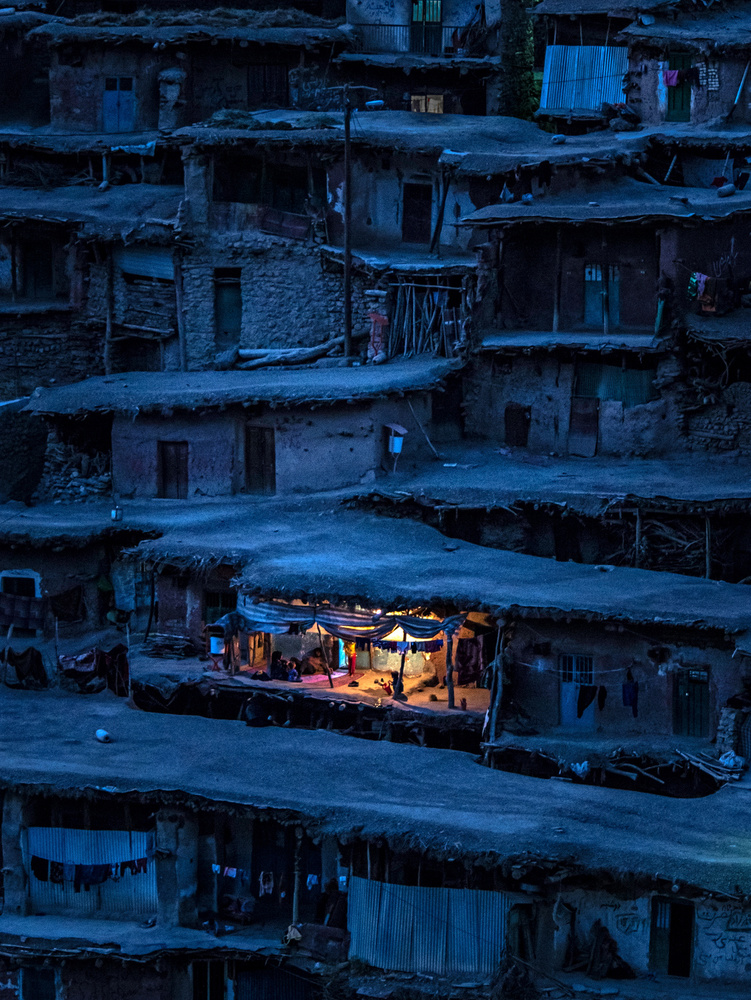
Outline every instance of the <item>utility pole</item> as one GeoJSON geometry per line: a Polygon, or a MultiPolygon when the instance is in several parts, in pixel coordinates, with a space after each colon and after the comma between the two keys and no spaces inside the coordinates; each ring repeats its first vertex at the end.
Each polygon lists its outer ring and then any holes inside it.
{"type": "Polygon", "coordinates": [[[349,359],[352,355],[352,277],[351,232],[351,139],[350,132],[352,108],[349,96],[349,86],[345,84],[344,89],[344,290],[344,355],[349,359]]]}

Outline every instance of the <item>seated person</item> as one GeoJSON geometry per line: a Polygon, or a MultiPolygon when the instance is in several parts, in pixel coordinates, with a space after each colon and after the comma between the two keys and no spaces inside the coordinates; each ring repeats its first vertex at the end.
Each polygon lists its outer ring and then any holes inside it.
{"type": "Polygon", "coordinates": [[[301,674],[306,675],[310,675],[318,673],[328,673],[327,663],[321,647],[316,647],[303,658],[301,666],[301,674]]]}
{"type": "Polygon", "coordinates": [[[293,657],[287,662],[287,678],[288,682],[296,682],[300,681],[300,670],[301,666],[300,661],[293,657]]]}
{"type": "Polygon", "coordinates": [[[283,658],[281,651],[277,650],[272,653],[269,671],[269,675],[272,680],[287,680],[287,676],[288,672],[287,663],[283,658]]]}

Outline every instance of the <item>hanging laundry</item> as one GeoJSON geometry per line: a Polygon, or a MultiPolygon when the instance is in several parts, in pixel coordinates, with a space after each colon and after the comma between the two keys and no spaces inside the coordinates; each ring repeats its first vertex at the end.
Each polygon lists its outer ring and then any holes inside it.
{"type": "Polygon", "coordinates": [[[314,874],[309,874],[307,877],[306,884],[308,891],[312,890],[319,883],[319,879],[318,875],[314,874]]]}
{"type": "Polygon", "coordinates": [[[63,877],[64,881],[73,882],[75,875],[75,863],[65,862],[63,864],[63,877]]]}
{"type": "Polygon", "coordinates": [[[216,874],[220,874],[221,872],[221,866],[217,864],[213,864],[211,865],[212,873],[216,874]]]}
{"type": "Polygon", "coordinates": [[[37,880],[43,882],[47,882],[49,878],[49,860],[36,856],[31,856],[31,871],[37,880]]]}
{"type": "Polygon", "coordinates": [[[233,878],[237,878],[237,869],[233,867],[225,867],[224,872],[225,877],[233,878]]]}
{"type": "Polygon", "coordinates": [[[603,711],[607,696],[607,691],[606,687],[601,685],[598,689],[597,696],[598,710],[603,711]]]}
{"type": "Polygon", "coordinates": [[[680,70],[663,70],[663,78],[664,84],[668,87],[675,87],[679,85],[679,80],[680,70]]]}
{"type": "Polygon", "coordinates": [[[261,872],[259,879],[259,897],[266,895],[272,895],[274,890],[274,876],[272,872],[261,872]]]}
{"type": "Polygon", "coordinates": [[[630,669],[627,674],[627,680],[622,687],[622,698],[624,707],[631,707],[634,718],[638,717],[638,681],[634,680],[630,669]]]}
{"type": "Polygon", "coordinates": [[[135,864],[136,868],[135,869],[136,873],[147,873],[147,869],[148,865],[146,856],[142,858],[136,859],[135,864]]]}
{"type": "Polygon", "coordinates": [[[584,712],[591,705],[595,698],[597,693],[597,685],[580,685],[578,694],[577,705],[577,718],[581,718],[584,712]]]}

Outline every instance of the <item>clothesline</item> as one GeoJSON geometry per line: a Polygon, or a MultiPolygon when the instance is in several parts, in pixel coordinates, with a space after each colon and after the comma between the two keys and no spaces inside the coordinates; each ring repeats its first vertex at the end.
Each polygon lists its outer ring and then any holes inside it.
{"type": "Polygon", "coordinates": [[[82,885],[88,891],[91,885],[99,885],[109,880],[117,882],[128,872],[132,875],[148,874],[149,856],[116,862],[101,864],[77,864],[49,859],[36,855],[32,855],[30,861],[31,872],[38,881],[56,884],[72,882],[74,886],[74,891],[79,892],[82,885]]]}

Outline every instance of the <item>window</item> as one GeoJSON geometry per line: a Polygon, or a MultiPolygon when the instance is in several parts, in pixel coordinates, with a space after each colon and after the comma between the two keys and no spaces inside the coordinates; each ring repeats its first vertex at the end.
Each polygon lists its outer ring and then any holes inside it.
{"type": "Polygon", "coordinates": [[[444,113],[444,94],[413,94],[411,97],[411,112],[444,113]]]}
{"type": "MultiPolygon", "coordinates": [[[[38,577],[18,574],[11,572],[7,574],[3,573],[0,579],[0,592],[20,598],[39,598],[41,593],[38,577]]],[[[13,635],[18,638],[27,637],[33,637],[37,635],[37,629],[23,624],[17,624],[14,620],[13,635]]],[[[28,617],[31,612],[27,611],[24,617],[28,617]]],[[[22,623],[23,619],[18,617],[18,621],[22,623]]],[[[23,614],[19,607],[18,614],[23,614]]]]}
{"type": "Polygon", "coordinates": [[[584,321],[587,326],[602,327],[604,322],[606,302],[608,307],[608,319],[610,327],[617,327],[620,322],[619,295],[619,265],[610,265],[607,270],[608,278],[607,285],[603,280],[603,267],[598,264],[586,264],[585,271],[584,321]]]}
{"type": "Polygon", "coordinates": [[[188,442],[158,441],[158,475],[157,494],[159,498],[178,499],[186,499],[188,494],[188,442]]]}
{"type": "Polygon", "coordinates": [[[228,613],[236,610],[237,604],[237,596],[236,591],[204,591],[204,616],[206,624],[212,624],[219,618],[228,613]]]}
{"type": "Polygon", "coordinates": [[[442,51],[442,7],[441,0],[413,0],[412,7],[412,19],[410,41],[410,50],[414,53],[439,55],[442,51]]]}
{"type": "Polygon", "coordinates": [[[561,683],[575,683],[581,685],[592,685],[594,682],[593,657],[589,656],[569,654],[560,654],[559,659],[559,671],[561,683]]]}
{"type": "Polygon", "coordinates": [[[217,350],[224,351],[238,344],[241,336],[242,312],[241,268],[221,268],[215,270],[214,275],[215,326],[214,335],[217,350]]]}
{"type": "Polygon", "coordinates": [[[254,426],[247,426],[246,430],[245,445],[245,457],[246,491],[252,493],[272,493],[276,491],[275,470],[275,436],[273,428],[254,426]]]}
{"type": "Polygon", "coordinates": [[[225,1000],[226,994],[226,967],[223,961],[196,961],[192,963],[193,995],[193,1000],[225,1000]]]}
{"type": "Polygon", "coordinates": [[[284,107],[288,105],[288,69],[286,65],[263,64],[248,66],[248,106],[261,106],[276,105],[284,107]]]}
{"type": "Polygon", "coordinates": [[[402,236],[403,241],[408,243],[429,244],[431,239],[432,209],[432,186],[427,184],[413,183],[405,183],[403,189],[402,236]]]}
{"type": "Polygon", "coordinates": [[[105,81],[105,88],[103,98],[103,131],[108,132],[130,132],[134,130],[135,112],[134,77],[108,77],[105,81]]]}

